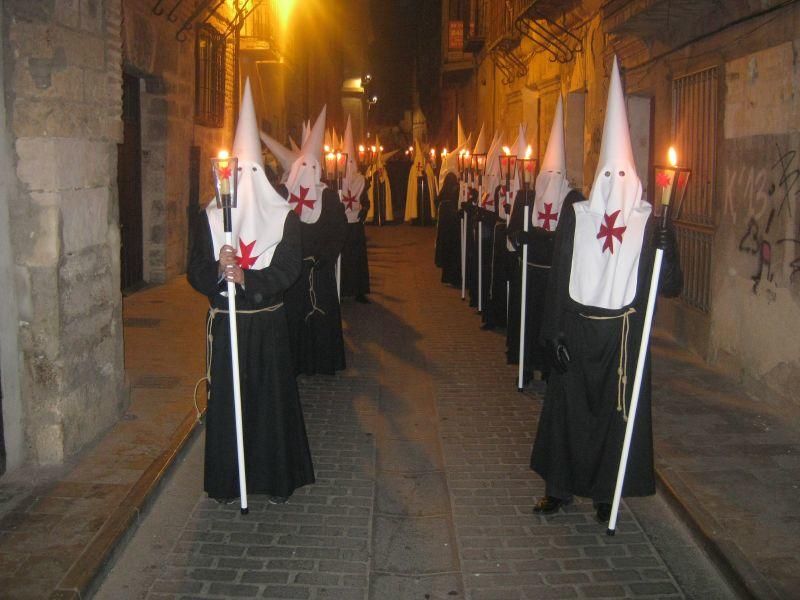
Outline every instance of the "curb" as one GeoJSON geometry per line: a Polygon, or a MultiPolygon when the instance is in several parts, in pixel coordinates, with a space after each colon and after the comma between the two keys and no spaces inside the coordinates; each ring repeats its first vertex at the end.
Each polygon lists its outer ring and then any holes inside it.
{"type": "Polygon", "coordinates": [[[702,503],[669,467],[656,467],[655,471],[658,489],[680,520],[686,524],[697,543],[704,550],[723,578],[740,598],[756,600],[781,600],[768,582],[748,559],[735,542],[725,536],[722,529],[712,515],[705,510],[702,503]]]}
{"type": "Polygon", "coordinates": [[[196,412],[193,407],[172,434],[166,447],[142,474],[119,505],[111,513],[109,517],[86,548],[81,553],[55,589],[49,596],[49,600],[80,600],[92,597],[99,577],[124,539],[136,526],[146,507],[178,456],[199,429],[196,412]]]}

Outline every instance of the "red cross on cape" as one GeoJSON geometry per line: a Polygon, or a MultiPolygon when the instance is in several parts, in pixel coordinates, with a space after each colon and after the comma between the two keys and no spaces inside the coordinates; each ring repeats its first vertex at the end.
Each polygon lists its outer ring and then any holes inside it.
{"type": "Polygon", "coordinates": [[[257,241],[255,240],[246,245],[240,237],[239,239],[239,255],[236,256],[237,263],[241,269],[246,270],[250,269],[255,263],[260,255],[252,256],[252,252],[257,241]]]}
{"type": "Polygon", "coordinates": [[[614,227],[614,225],[618,216],[621,211],[617,210],[609,215],[607,214],[604,215],[604,222],[601,226],[599,233],[597,235],[597,239],[601,239],[605,238],[602,251],[603,252],[608,249],[613,255],[614,249],[613,239],[616,238],[621,244],[623,239],[623,234],[627,228],[626,226],[614,227]]]}
{"type": "Polygon", "coordinates": [[[542,228],[548,231],[552,231],[550,224],[550,221],[557,221],[559,212],[551,212],[553,204],[551,203],[545,203],[545,212],[538,211],[538,217],[539,221],[543,222],[542,228]]]}
{"type": "Polygon", "coordinates": [[[310,189],[300,185],[300,197],[297,196],[293,193],[290,194],[289,203],[297,205],[293,209],[298,216],[300,216],[304,207],[311,209],[314,209],[315,200],[307,200],[306,197],[310,189]]]}
{"type": "Polygon", "coordinates": [[[353,205],[358,201],[358,197],[354,194],[348,189],[347,193],[343,196],[342,201],[346,206],[346,210],[353,210],[353,205]]]}

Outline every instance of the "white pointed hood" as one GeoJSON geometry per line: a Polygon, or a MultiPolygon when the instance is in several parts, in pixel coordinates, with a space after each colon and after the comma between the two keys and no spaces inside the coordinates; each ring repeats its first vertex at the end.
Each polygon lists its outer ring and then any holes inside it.
{"type": "Polygon", "coordinates": [[[447,173],[454,173],[457,178],[459,174],[458,169],[458,155],[460,151],[464,149],[464,146],[459,145],[446,155],[441,165],[438,180],[438,186],[441,190],[447,173]]]}
{"type": "Polygon", "coordinates": [[[565,153],[563,109],[562,98],[558,98],[552,127],[545,154],[540,166],[540,170],[535,183],[536,194],[532,216],[532,226],[542,228],[548,231],[555,231],[562,208],[564,199],[571,190],[566,175],[566,157],[565,153]]]}
{"type": "Polygon", "coordinates": [[[487,143],[484,129],[485,125],[482,125],[477,139],[472,151],[472,154],[485,154],[487,151],[487,143]]]}
{"type": "Polygon", "coordinates": [[[295,141],[290,135],[289,138],[290,148],[292,152],[299,152],[300,148],[295,141]]]}
{"type": "Polygon", "coordinates": [[[588,200],[575,204],[576,224],[569,295],[576,301],[582,304],[609,309],[619,309],[633,302],[638,284],[638,267],[646,224],[651,212],[651,206],[642,199],[642,185],[636,172],[619,69],[615,56],[612,68],[601,148],[595,179],[588,200]]]}
{"type": "Polygon", "coordinates": [[[466,146],[467,142],[466,136],[464,132],[461,120],[460,115],[457,115],[457,146],[462,147],[466,146]]]}
{"type": "Polygon", "coordinates": [[[495,195],[495,190],[501,183],[500,163],[499,158],[502,151],[502,142],[499,132],[496,132],[494,136],[487,152],[486,163],[484,178],[484,197],[482,200],[482,206],[486,209],[496,212],[500,211],[502,216],[504,216],[504,209],[500,206],[502,203],[502,197],[496,202],[495,195]]]}
{"type": "Polygon", "coordinates": [[[302,125],[301,142],[301,146],[306,143],[306,141],[310,132],[310,121],[304,121],[302,125]]]}
{"type": "Polygon", "coordinates": [[[289,193],[289,203],[299,216],[302,222],[309,223],[315,223],[319,218],[322,208],[322,191],[325,187],[321,180],[322,171],[320,161],[322,155],[325,130],[326,107],[324,106],[310,131],[298,157],[293,164],[286,182],[286,186],[289,193]]]}
{"type": "Polygon", "coordinates": [[[342,183],[342,201],[345,207],[345,213],[349,223],[356,223],[358,220],[358,214],[362,207],[360,202],[360,198],[365,186],[365,179],[358,169],[356,152],[353,137],[351,120],[348,116],[343,143],[343,152],[347,154],[347,164],[345,173],[342,183]]]}
{"type": "Polygon", "coordinates": [[[292,165],[299,155],[299,148],[297,151],[289,149],[279,142],[274,138],[262,131],[259,134],[261,140],[268,149],[280,164],[283,171],[281,178],[281,182],[285,183],[292,165]]]}
{"type": "MultiPolygon", "coordinates": [[[[238,160],[237,185],[237,207],[232,210],[232,237],[240,266],[244,269],[262,269],[269,266],[277,246],[282,239],[285,220],[291,209],[286,202],[270,185],[263,167],[254,105],[249,80],[245,84],[240,113],[232,148],[233,154],[238,160]]],[[[216,201],[212,200],[206,208],[214,251],[214,256],[218,258],[221,248],[226,242],[224,227],[223,211],[217,207],[216,201]]]]}

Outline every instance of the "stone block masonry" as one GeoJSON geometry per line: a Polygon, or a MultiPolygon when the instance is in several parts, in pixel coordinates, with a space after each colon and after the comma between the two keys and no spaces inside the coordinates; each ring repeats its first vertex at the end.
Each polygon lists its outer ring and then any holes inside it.
{"type": "Polygon", "coordinates": [[[59,463],[97,437],[118,418],[127,401],[124,394],[116,175],[116,144],[121,142],[121,85],[120,0],[52,0],[46,3],[11,0],[3,4],[4,73],[6,84],[6,121],[11,139],[13,168],[17,181],[16,197],[9,198],[10,231],[11,249],[15,291],[19,310],[20,392],[16,400],[22,407],[23,456],[15,456],[15,463],[59,463]]]}

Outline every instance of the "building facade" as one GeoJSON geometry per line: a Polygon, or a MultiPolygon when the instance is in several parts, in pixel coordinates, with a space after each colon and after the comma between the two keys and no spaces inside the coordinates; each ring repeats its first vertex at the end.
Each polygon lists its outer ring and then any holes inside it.
{"type": "Polygon", "coordinates": [[[59,464],[97,438],[119,418],[129,403],[124,365],[122,298],[145,285],[161,283],[185,272],[192,220],[213,195],[209,158],[231,143],[244,78],[250,77],[262,128],[280,139],[293,132],[298,142],[301,120],[315,116],[324,102],[343,127],[345,111],[353,114],[358,128],[365,112],[359,79],[366,66],[362,44],[345,30],[369,31],[367,0],[350,0],[330,9],[325,2],[294,3],[288,0],[53,0],[46,2],[7,0],[0,11],[0,171],[0,329],[0,475],[24,465],[59,464]]]}
{"type": "MultiPolygon", "coordinates": [[[[686,285],[680,299],[660,302],[658,324],[707,360],[783,397],[792,398],[800,377],[800,71],[796,56],[800,50],[800,4],[776,0],[762,2],[694,0],[592,0],[560,2],[545,0],[442,0],[442,115],[460,114],[467,128],[500,129],[511,140],[518,122],[527,122],[529,142],[541,153],[545,150],[557,98],[564,97],[568,175],[573,186],[587,193],[593,181],[601,140],[611,60],[616,54],[623,74],[637,169],[648,198],[652,200],[653,164],[665,163],[668,146],[676,146],[681,164],[692,168],[692,176],[681,216],[676,225],[686,285]]],[[[454,122],[448,128],[451,145],[455,139],[454,122]]]]}

